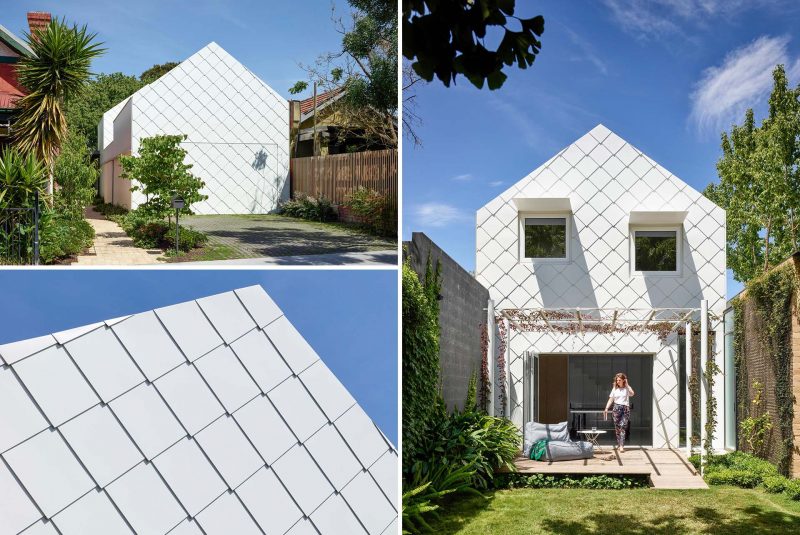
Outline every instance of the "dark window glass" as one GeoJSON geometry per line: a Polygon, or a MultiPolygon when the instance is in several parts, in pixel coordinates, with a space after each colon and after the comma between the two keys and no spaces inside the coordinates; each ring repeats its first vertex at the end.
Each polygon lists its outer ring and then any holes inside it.
{"type": "Polygon", "coordinates": [[[524,252],[526,258],[566,258],[566,218],[526,218],[524,226],[524,252]]]}
{"type": "Polygon", "coordinates": [[[635,231],[635,271],[660,271],[673,272],[677,271],[677,231],[635,231]]]}

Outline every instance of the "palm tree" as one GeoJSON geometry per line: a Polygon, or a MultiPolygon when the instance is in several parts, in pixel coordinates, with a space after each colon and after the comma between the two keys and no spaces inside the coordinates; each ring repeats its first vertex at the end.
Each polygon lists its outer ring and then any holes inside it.
{"type": "Polygon", "coordinates": [[[105,52],[100,43],[94,43],[97,34],[89,34],[86,27],[68,26],[64,21],[53,20],[49,25],[26,36],[27,44],[33,52],[32,56],[21,59],[17,65],[17,75],[19,81],[29,92],[17,102],[20,111],[14,125],[13,142],[21,152],[35,155],[51,169],[47,193],[53,194],[52,165],[67,134],[67,125],[64,113],[64,102],[82,89],[91,76],[90,69],[91,60],[105,52]]]}

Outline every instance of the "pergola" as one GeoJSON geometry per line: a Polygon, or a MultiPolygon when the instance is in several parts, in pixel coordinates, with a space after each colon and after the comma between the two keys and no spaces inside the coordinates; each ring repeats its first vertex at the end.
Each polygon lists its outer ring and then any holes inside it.
{"type": "MultiPolygon", "coordinates": [[[[502,322],[501,333],[507,333],[511,330],[518,332],[549,332],[555,334],[584,335],[588,333],[611,334],[647,333],[657,335],[663,343],[672,332],[685,333],[685,363],[686,377],[685,386],[687,427],[691,424],[692,402],[689,390],[691,366],[692,325],[699,321],[700,341],[700,387],[701,441],[707,437],[706,427],[708,396],[708,384],[705,375],[705,364],[708,359],[708,348],[709,320],[720,321],[719,316],[708,310],[708,300],[701,300],[699,308],[600,308],[570,307],[548,308],[510,308],[495,310],[490,299],[488,310],[489,324],[502,322]]],[[[495,348],[494,333],[489,329],[489,346],[495,348]]],[[[691,441],[687,430],[686,452],[691,455],[691,441]]],[[[510,343],[505,343],[506,363],[510,358],[510,343]]],[[[507,374],[507,392],[511,389],[510,374],[507,374]]],[[[508,399],[506,399],[506,414],[508,414],[508,399]]]]}

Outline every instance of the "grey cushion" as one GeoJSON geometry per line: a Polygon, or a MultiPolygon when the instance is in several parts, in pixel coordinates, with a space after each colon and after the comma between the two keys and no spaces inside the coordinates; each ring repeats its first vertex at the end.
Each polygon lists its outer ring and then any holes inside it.
{"type": "Polygon", "coordinates": [[[524,430],[523,455],[529,459],[529,453],[531,448],[534,443],[540,440],[563,441],[569,441],[569,436],[567,426],[567,421],[555,424],[544,424],[536,422],[529,422],[524,425],[524,430]]]}
{"type": "Polygon", "coordinates": [[[593,457],[593,445],[587,441],[552,441],[547,443],[546,452],[542,460],[555,461],[561,461],[583,459],[589,459],[593,457]]]}

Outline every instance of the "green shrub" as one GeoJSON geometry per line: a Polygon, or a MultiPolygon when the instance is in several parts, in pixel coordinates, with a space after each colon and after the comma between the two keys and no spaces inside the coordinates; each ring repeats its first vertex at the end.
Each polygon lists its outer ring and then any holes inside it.
{"type": "Polygon", "coordinates": [[[537,474],[529,475],[514,473],[498,475],[495,479],[497,488],[570,488],[616,490],[649,487],[648,476],[601,475],[557,475],[537,474]]]}
{"type": "MultiPolygon", "coordinates": [[[[179,236],[179,249],[185,252],[202,246],[206,244],[208,240],[208,236],[201,232],[195,230],[189,227],[185,227],[181,226],[179,236]]],[[[174,249],[175,243],[175,227],[170,225],[170,228],[163,237],[167,246],[174,249]]]]}
{"type": "Polygon", "coordinates": [[[793,500],[800,500],[800,479],[793,479],[791,480],[787,480],[784,490],[784,494],[793,500]]]}
{"type": "Polygon", "coordinates": [[[753,488],[759,485],[762,481],[762,477],[758,474],[746,470],[730,468],[720,467],[713,470],[707,470],[705,473],[705,479],[708,484],[717,485],[731,485],[743,488],[753,488]]]}
{"type": "Polygon", "coordinates": [[[395,236],[397,231],[396,226],[397,215],[396,208],[389,197],[369,188],[360,187],[350,194],[345,204],[373,233],[384,236],[395,236]]]}
{"type": "Polygon", "coordinates": [[[435,502],[450,494],[461,493],[480,495],[478,491],[472,488],[471,483],[475,470],[472,465],[441,464],[435,467],[425,475],[417,474],[408,483],[404,482],[404,490],[402,498],[402,517],[403,533],[417,533],[423,530],[434,531],[426,520],[427,516],[437,517],[436,511],[439,506],[435,502]]]}
{"type": "Polygon", "coordinates": [[[110,203],[105,203],[102,197],[95,197],[93,204],[94,209],[99,213],[115,221],[114,216],[125,216],[129,211],[125,208],[121,206],[110,203]]]}
{"type": "MultiPolygon", "coordinates": [[[[175,226],[167,221],[155,218],[148,212],[136,209],[122,216],[117,216],[113,218],[120,224],[123,229],[132,239],[137,247],[149,249],[158,248],[169,250],[175,248],[175,226]]],[[[208,238],[205,234],[190,228],[181,226],[180,231],[179,247],[181,251],[187,251],[205,244],[208,238]]]]}
{"type": "Polygon", "coordinates": [[[784,492],[790,480],[782,475],[778,475],[776,476],[768,476],[764,477],[762,483],[764,488],[766,492],[771,493],[779,493],[784,492]]]}
{"type": "Polygon", "coordinates": [[[76,217],[65,214],[43,214],[40,235],[40,261],[45,264],[52,263],[61,258],[77,255],[85,249],[90,246],[95,235],[94,230],[90,223],[81,217],[76,217]]]}
{"type": "Polygon", "coordinates": [[[86,136],[75,133],[70,133],[61,147],[60,152],[54,163],[53,170],[54,180],[57,186],[54,197],[54,206],[60,214],[68,214],[75,218],[82,218],[86,207],[92,203],[95,189],[95,184],[99,175],[97,164],[91,161],[91,153],[88,148],[86,136]]]}
{"type": "Polygon", "coordinates": [[[286,201],[280,206],[279,211],[282,215],[320,222],[330,221],[335,219],[335,215],[332,203],[324,197],[299,196],[298,198],[286,201]]]}

